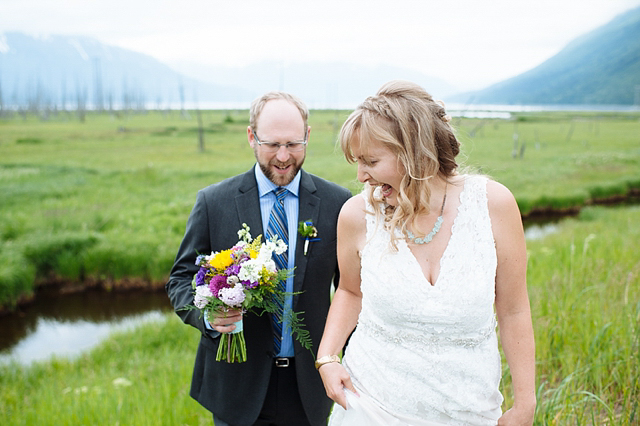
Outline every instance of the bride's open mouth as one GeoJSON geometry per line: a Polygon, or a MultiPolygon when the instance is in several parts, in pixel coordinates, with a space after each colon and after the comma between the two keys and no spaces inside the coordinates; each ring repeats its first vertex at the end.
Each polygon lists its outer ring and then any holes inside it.
{"type": "Polygon", "coordinates": [[[390,185],[386,184],[382,184],[380,188],[381,188],[381,194],[385,197],[390,197],[392,193],[393,189],[390,185]]]}

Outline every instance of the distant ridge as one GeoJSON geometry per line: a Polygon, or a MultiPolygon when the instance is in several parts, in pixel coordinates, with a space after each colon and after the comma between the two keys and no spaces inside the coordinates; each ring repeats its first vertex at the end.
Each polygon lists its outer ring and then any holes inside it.
{"type": "Polygon", "coordinates": [[[581,104],[640,105],[640,6],[618,16],[608,23],[574,40],[556,55],[534,68],[522,74],[479,91],[467,93],[448,98],[455,101],[477,104],[520,104],[524,105],[581,104]]]}
{"type": "Polygon", "coordinates": [[[107,45],[89,37],[56,35],[37,37],[14,32],[0,34],[0,107],[59,108],[63,102],[73,109],[80,99],[89,107],[137,108],[141,106],[164,108],[170,105],[174,108],[184,102],[188,109],[196,103],[201,107],[238,107],[247,108],[253,99],[270,90],[285,90],[300,96],[310,108],[352,108],[377,91],[383,83],[393,79],[406,79],[419,83],[439,99],[458,90],[446,81],[398,66],[366,66],[343,62],[311,62],[285,63],[281,61],[266,61],[237,68],[180,62],[167,65],[145,54],[107,45]]]}
{"type": "Polygon", "coordinates": [[[258,96],[268,90],[281,89],[295,94],[304,100],[310,108],[338,108],[347,109],[354,108],[367,97],[375,94],[381,86],[391,80],[400,79],[412,81],[422,86],[438,99],[459,91],[449,83],[441,79],[399,66],[382,65],[370,66],[337,61],[329,62],[314,61],[285,63],[277,61],[263,61],[242,67],[213,67],[199,64],[185,63],[171,63],[172,67],[184,74],[202,81],[214,82],[218,84],[240,87],[258,96]]]}
{"type": "Polygon", "coordinates": [[[143,104],[157,104],[163,108],[168,104],[180,104],[183,100],[187,102],[216,100],[221,102],[246,101],[251,97],[242,89],[217,85],[186,77],[148,55],[104,44],[90,37],[53,35],[44,37],[36,37],[14,32],[0,33],[0,101],[6,105],[24,105],[44,107],[54,105],[60,107],[62,103],[75,106],[81,97],[87,106],[108,108],[110,104],[135,108],[143,104]]]}

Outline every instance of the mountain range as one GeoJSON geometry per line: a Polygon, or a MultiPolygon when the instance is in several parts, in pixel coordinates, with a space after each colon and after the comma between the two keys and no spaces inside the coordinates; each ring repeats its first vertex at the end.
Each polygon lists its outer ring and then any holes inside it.
{"type": "Polygon", "coordinates": [[[215,67],[184,63],[171,63],[173,68],[196,79],[211,81],[235,87],[241,87],[251,92],[253,99],[270,89],[280,89],[294,93],[306,102],[310,108],[353,108],[368,96],[372,94],[385,83],[394,79],[402,79],[416,82],[429,90],[431,94],[438,98],[443,98],[458,91],[453,85],[441,79],[408,69],[390,65],[366,66],[343,62],[310,62],[286,63],[275,61],[265,61],[242,67],[215,67]]]}
{"type": "Polygon", "coordinates": [[[64,104],[74,108],[80,100],[90,107],[103,108],[136,108],[143,104],[164,108],[170,105],[174,108],[183,103],[191,105],[237,105],[244,108],[256,97],[269,90],[285,90],[298,95],[312,108],[340,107],[352,108],[387,81],[396,78],[411,80],[426,87],[439,97],[454,93],[456,89],[445,81],[406,69],[388,66],[370,67],[336,62],[332,63],[316,62],[285,64],[277,61],[257,63],[242,68],[218,67],[179,63],[169,66],[147,55],[104,44],[92,38],[54,35],[45,37],[36,37],[14,32],[0,34],[0,105],[26,105],[43,107],[64,104]]]}
{"type": "Polygon", "coordinates": [[[111,104],[128,107],[136,107],[142,104],[177,104],[184,101],[219,99],[244,101],[249,96],[242,88],[224,86],[198,81],[184,76],[150,56],[117,47],[107,45],[89,37],[52,35],[44,37],[36,37],[14,32],[0,34],[0,85],[2,101],[8,105],[20,105],[37,103],[41,106],[65,103],[75,105],[81,99],[88,105],[107,107],[111,104]]]}
{"type": "Polygon", "coordinates": [[[476,104],[518,104],[533,105],[537,104],[640,105],[640,6],[618,16],[608,23],[573,40],[558,53],[538,66],[522,74],[479,91],[456,95],[452,99],[461,102],[476,104]]]}
{"type": "Polygon", "coordinates": [[[162,108],[201,105],[205,107],[246,108],[251,100],[268,90],[285,90],[297,94],[312,108],[352,108],[387,81],[394,79],[411,80],[428,89],[436,98],[471,104],[591,104],[640,105],[640,7],[620,15],[608,23],[572,41],[557,54],[529,71],[479,91],[456,94],[456,88],[444,80],[397,66],[366,66],[340,62],[285,63],[276,61],[257,63],[237,68],[184,63],[165,64],[145,54],[107,45],[89,37],[56,35],[38,37],[12,32],[0,34],[0,106],[41,108],[56,106],[74,107],[81,103],[96,108],[126,108],[153,107],[162,108]]]}

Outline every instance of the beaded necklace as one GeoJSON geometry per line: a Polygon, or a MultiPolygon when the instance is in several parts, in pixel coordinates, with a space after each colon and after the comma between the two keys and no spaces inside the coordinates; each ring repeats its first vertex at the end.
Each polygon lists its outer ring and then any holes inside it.
{"type": "Polygon", "coordinates": [[[408,239],[417,244],[426,244],[430,242],[440,229],[443,222],[443,212],[446,200],[447,183],[445,183],[445,190],[442,204],[440,213],[435,223],[433,228],[430,233],[423,238],[416,238],[414,234],[409,230],[407,230],[407,235],[408,239]]]}

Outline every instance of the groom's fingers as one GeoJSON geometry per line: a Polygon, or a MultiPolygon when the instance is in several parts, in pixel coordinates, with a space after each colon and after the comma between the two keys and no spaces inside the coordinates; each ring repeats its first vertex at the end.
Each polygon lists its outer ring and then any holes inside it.
{"type": "Polygon", "coordinates": [[[231,325],[223,325],[213,326],[213,328],[217,331],[221,333],[229,333],[233,331],[237,327],[233,324],[229,324],[231,325]]]}
{"type": "Polygon", "coordinates": [[[217,331],[221,333],[228,333],[232,331],[236,328],[234,324],[242,319],[242,312],[239,310],[230,310],[226,311],[212,311],[209,316],[209,322],[212,327],[217,331]]]}

